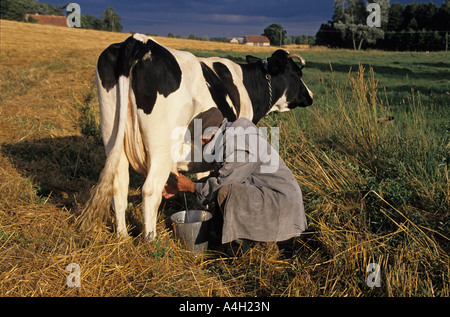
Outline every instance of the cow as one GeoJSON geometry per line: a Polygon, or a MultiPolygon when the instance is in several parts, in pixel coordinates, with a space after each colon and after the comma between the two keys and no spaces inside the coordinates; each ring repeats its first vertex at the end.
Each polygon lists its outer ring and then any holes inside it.
{"type": "Polygon", "coordinates": [[[176,174],[180,171],[201,173],[200,169],[172,160],[171,149],[177,140],[171,139],[171,133],[175,127],[187,127],[200,114],[216,106],[228,120],[233,121],[243,116],[256,123],[267,114],[274,111],[283,112],[299,107],[310,106],[313,102],[313,94],[302,81],[302,70],[306,61],[299,55],[291,54],[286,50],[278,50],[265,60],[247,55],[247,64],[238,64],[223,58],[198,58],[189,52],[172,49],[160,44],[152,38],[139,34],[134,34],[121,43],[112,44],[99,55],[96,72],[102,136],[107,156],[106,162],[95,187],[79,218],[79,225],[82,230],[88,230],[103,222],[112,206],[116,216],[116,232],[118,236],[128,236],[125,219],[129,180],[129,165],[146,177],[142,190],[142,205],[144,221],[144,237],[149,240],[156,237],[157,211],[161,201],[163,188],[171,172],[176,174]],[[293,58],[300,59],[301,68],[294,62],[293,58]]]}

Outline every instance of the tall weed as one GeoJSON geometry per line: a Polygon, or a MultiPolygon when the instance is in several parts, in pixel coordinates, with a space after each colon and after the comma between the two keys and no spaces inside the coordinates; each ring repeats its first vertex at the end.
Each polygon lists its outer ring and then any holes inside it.
{"type": "Polygon", "coordinates": [[[419,95],[413,92],[408,100],[409,106],[403,113],[393,112],[378,96],[377,82],[372,69],[367,76],[365,69],[360,67],[357,73],[349,73],[345,82],[333,81],[323,104],[314,107],[308,116],[300,117],[290,114],[281,118],[281,153],[296,176],[303,192],[310,227],[319,244],[322,262],[318,264],[328,272],[323,294],[332,295],[353,294],[402,296],[409,295],[449,295],[448,272],[449,233],[448,229],[449,191],[448,167],[441,157],[448,157],[448,147],[437,131],[431,129],[419,95]],[[382,289],[370,290],[362,278],[367,265],[373,262],[378,262],[384,275],[382,289]],[[302,120],[310,120],[307,125],[302,120]]]}

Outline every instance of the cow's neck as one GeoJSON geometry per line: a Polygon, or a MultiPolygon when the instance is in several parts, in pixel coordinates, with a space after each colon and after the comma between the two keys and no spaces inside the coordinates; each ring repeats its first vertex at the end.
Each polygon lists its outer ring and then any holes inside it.
{"type": "Polygon", "coordinates": [[[264,71],[261,63],[252,63],[250,64],[244,64],[240,65],[243,73],[243,82],[252,104],[253,110],[253,123],[258,123],[270,110],[274,102],[281,97],[280,93],[275,88],[273,84],[275,78],[268,79],[264,71]]]}

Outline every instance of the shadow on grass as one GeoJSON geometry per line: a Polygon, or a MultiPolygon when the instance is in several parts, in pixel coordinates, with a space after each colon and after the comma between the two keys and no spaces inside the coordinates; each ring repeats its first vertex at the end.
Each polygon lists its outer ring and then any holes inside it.
{"type": "Polygon", "coordinates": [[[68,136],[70,137],[52,138],[45,138],[33,141],[24,141],[16,143],[6,144],[2,144],[0,149],[3,155],[9,158],[23,178],[29,179],[33,183],[37,196],[42,197],[49,197],[50,202],[59,206],[71,210],[77,202],[82,203],[87,199],[86,197],[89,193],[89,189],[94,185],[100,173],[104,163],[105,156],[102,144],[91,139],[78,136],[68,136]]]}
{"type": "MultiPolygon", "coordinates": [[[[391,78],[403,79],[407,76],[411,79],[423,80],[430,79],[428,80],[444,79],[448,77],[448,73],[447,69],[437,70],[434,69],[429,71],[417,71],[417,72],[405,67],[396,67],[381,65],[372,65],[364,63],[360,65],[362,65],[365,69],[373,68],[375,73],[382,76],[391,78]]],[[[353,64],[331,63],[333,71],[347,74],[350,70],[357,71],[359,68],[359,64],[353,64]]],[[[309,61],[307,65],[308,68],[315,69],[319,70],[323,72],[330,72],[330,63],[325,63],[309,61]]]]}
{"type": "MultiPolygon", "coordinates": [[[[88,200],[91,190],[96,184],[105,162],[106,157],[102,141],[97,137],[69,136],[56,138],[45,138],[32,141],[28,140],[16,143],[0,144],[0,153],[9,159],[21,176],[31,182],[37,198],[42,202],[50,203],[60,208],[65,208],[72,214],[78,216],[84,203],[88,200]]],[[[143,230],[141,207],[142,199],[140,190],[145,180],[144,176],[137,173],[130,166],[130,189],[128,199],[127,221],[131,228],[130,234],[137,237],[143,230]]],[[[163,200],[160,207],[160,211],[166,217],[185,208],[184,197],[180,196],[167,200],[163,200]]],[[[189,206],[195,206],[196,200],[192,194],[187,196],[189,206]]]]}
{"type": "MultiPolygon", "coordinates": [[[[45,201],[58,207],[67,209],[71,214],[78,215],[82,207],[89,197],[91,188],[96,184],[106,158],[103,145],[100,140],[92,137],[70,136],[57,138],[47,138],[31,141],[26,140],[21,142],[1,145],[0,150],[3,155],[8,157],[22,177],[30,181],[38,198],[41,202],[45,201]]],[[[143,183],[143,177],[130,169],[130,188],[136,192],[143,183]]],[[[132,235],[138,235],[141,228],[140,221],[128,212],[127,216],[133,230],[132,235]]],[[[131,205],[139,205],[141,201],[140,195],[131,192],[129,198],[131,205]]]]}

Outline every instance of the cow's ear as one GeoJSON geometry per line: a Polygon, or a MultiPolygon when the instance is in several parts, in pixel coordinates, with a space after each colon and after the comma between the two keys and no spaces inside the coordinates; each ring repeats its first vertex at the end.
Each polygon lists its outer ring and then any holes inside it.
{"type": "Polygon", "coordinates": [[[249,55],[246,56],[247,63],[252,64],[252,63],[256,63],[261,61],[261,59],[257,57],[249,55]]]}

